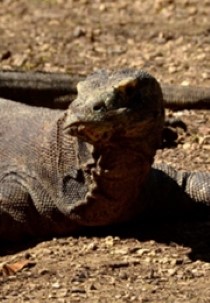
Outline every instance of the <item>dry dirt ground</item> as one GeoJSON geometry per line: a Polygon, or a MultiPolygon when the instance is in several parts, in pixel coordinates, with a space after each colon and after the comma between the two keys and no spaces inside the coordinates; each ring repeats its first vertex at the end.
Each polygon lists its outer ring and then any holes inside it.
{"type": "MultiPolygon", "coordinates": [[[[90,0],[0,0],[0,67],[6,69],[16,69],[56,71],[64,71],[81,74],[86,74],[98,68],[107,68],[115,69],[123,66],[130,67],[143,68],[150,72],[163,82],[182,84],[210,85],[210,0],[197,1],[193,0],[118,0],[114,1],[90,0]]],[[[94,231],[89,234],[66,238],[50,240],[20,248],[1,249],[0,266],[0,302],[91,302],[117,302],[169,302],[173,303],[210,302],[210,221],[190,221],[186,220],[170,222],[169,221],[146,222],[94,231]]],[[[175,114],[188,124],[188,133],[180,136],[176,148],[158,151],[157,161],[164,160],[177,168],[210,170],[210,122],[209,113],[204,111],[183,111],[175,114]]]]}

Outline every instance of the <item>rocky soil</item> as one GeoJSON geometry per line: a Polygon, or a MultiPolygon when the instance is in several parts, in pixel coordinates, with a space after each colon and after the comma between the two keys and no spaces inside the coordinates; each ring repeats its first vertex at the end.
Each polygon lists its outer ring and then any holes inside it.
{"type": "MultiPolygon", "coordinates": [[[[109,68],[132,67],[146,69],[162,82],[169,83],[210,86],[210,1],[182,0],[144,0],[140,1],[118,0],[114,1],[94,0],[0,0],[0,69],[62,71],[83,75],[99,68],[109,68]]],[[[39,243],[30,243],[23,247],[1,248],[0,267],[0,302],[60,302],[75,302],[106,303],[139,302],[196,303],[210,302],[210,221],[162,221],[131,224],[114,228],[106,228],[69,238],[53,239],[39,243]]],[[[188,125],[188,132],[179,136],[177,147],[158,151],[156,161],[166,161],[178,169],[188,169],[210,170],[210,117],[207,111],[185,111],[168,114],[182,119],[188,125]]]]}

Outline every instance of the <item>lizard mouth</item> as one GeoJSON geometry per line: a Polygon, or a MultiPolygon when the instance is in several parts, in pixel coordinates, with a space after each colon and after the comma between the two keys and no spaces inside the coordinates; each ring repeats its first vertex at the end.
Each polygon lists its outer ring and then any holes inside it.
{"type": "Polygon", "coordinates": [[[123,108],[114,110],[107,112],[103,117],[98,117],[94,119],[89,118],[88,116],[84,117],[74,117],[69,125],[65,128],[70,135],[75,136],[83,140],[92,144],[96,144],[99,143],[104,144],[113,143],[119,140],[124,140],[135,139],[145,135],[145,131],[146,132],[157,123],[157,116],[156,112],[151,111],[146,113],[142,111],[140,112],[131,110],[127,108],[123,108]]]}

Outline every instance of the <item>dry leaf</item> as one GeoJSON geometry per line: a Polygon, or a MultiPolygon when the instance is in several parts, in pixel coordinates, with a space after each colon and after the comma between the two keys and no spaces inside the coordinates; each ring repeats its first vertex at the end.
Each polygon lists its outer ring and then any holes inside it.
{"type": "Polygon", "coordinates": [[[11,263],[7,263],[3,264],[1,268],[0,269],[0,274],[2,274],[4,276],[9,276],[14,275],[18,272],[22,270],[24,268],[28,268],[35,265],[35,262],[34,262],[27,260],[24,259],[17,262],[11,263]]]}

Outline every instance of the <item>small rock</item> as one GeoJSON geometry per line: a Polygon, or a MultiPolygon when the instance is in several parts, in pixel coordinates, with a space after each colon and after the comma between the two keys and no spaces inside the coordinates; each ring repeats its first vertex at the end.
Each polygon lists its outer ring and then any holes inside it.
{"type": "Polygon", "coordinates": [[[127,255],[129,252],[129,248],[125,247],[125,248],[116,249],[114,250],[114,254],[119,255],[127,255]]]}
{"type": "Polygon", "coordinates": [[[172,268],[168,269],[168,275],[171,277],[175,275],[177,271],[177,269],[175,268],[172,268]]]}
{"type": "Polygon", "coordinates": [[[170,74],[176,73],[177,72],[177,68],[174,66],[169,66],[168,70],[170,74]]]}
{"type": "Polygon", "coordinates": [[[99,6],[99,10],[102,12],[106,11],[107,9],[107,8],[106,4],[102,4],[99,6]]]}
{"type": "Polygon", "coordinates": [[[111,247],[115,246],[114,245],[114,238],[112,236],[108,236],[105,238],[105,242],[106,246],[111,247]]]}
{"type": "Polygon", "coordinates": [[[137,255],[140,256],[144,256],[142,255],[147,254],[150,250],[145,248],[140,248],[142,249],[138,249],[136,252],[137,255]]]}
{"type": "Polygon", "coordinates": [[[97,250],[98,246],[95,242],[90,243],[88,246],[87,244],[86,251],[93,251],[97,250]]]}
{"type": "Polygon", "coordinates": [[[84,29],[78,26],[78,27],[75,28],[73,32],[73,36],[76,38],[78,38],[84,36],[85,36],[86,32],[84,29]]]}
{"type": "Polygon", "coordinates": [[[185,80],[181,82],[181,85],[184,86],[189,86],[190,84],[188,80],[185,80]]]}
{"type": "Polygon", "coordinates": [[[183,144],[182,148],[185,150],[189,150],[191,147],[191,143],[187,142],[183,144]]]}
{"type": "Polygon", "coordinates": [[[59,283],[57,282],[56,282],[52,284],[52,288],[57,289],[59,289],[61,287],[59,283]]]}

